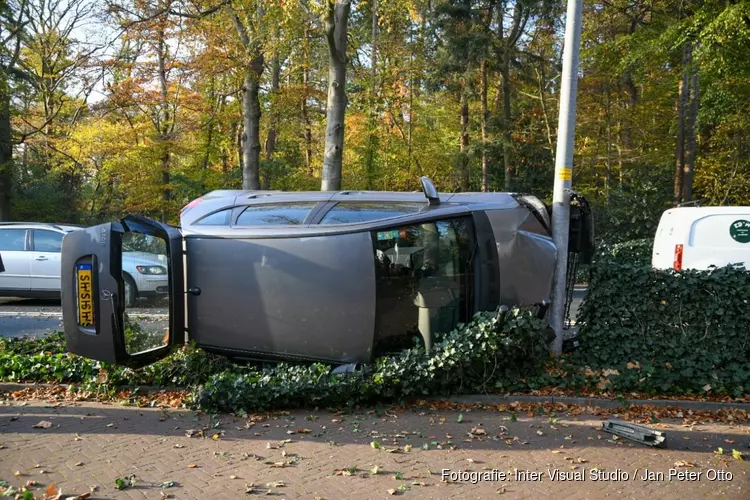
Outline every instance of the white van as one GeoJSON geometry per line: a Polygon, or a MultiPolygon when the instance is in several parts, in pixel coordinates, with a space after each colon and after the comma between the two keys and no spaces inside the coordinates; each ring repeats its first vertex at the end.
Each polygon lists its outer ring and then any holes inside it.
{"type": "Polygon", "coordinates": [[[742,264],[750,271],[750,207],[723,207],[682,207],[670,209],[663,213],[656,233],[652,256],[652,267],[659,269],[683,269],[706,270],[711,266],[721,267],[731,264],[742,264]]]}

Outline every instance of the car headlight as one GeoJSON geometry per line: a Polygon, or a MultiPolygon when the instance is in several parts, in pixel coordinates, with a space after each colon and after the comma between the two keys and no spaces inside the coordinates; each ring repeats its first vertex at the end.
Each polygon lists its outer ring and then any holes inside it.
{"type": "Polygon", "coordinates": [[[166,268],[162,266],[135,266],[139,273],[146,275],[162,275],[166,274],[166,268]]]}

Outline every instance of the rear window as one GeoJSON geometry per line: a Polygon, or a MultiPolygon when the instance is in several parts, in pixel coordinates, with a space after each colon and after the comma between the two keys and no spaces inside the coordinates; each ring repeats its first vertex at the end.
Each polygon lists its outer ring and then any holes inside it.
{"type": "Polygon", "coordinates": [[[2,229],[0,232],[0,250],[9,251],[24,251],[25,247],[26,229],[2,229]]]}
{"type": "Polygon", "coordinates": [[[414,213],[421,211],[425,204],[407,203],[392,203],[342,202],[334,206],[321,220],[319,224],[340,224],[359,223],[383,219],[387,219],[414,213]]]}
{"type": "Polygon", "coordinates": [[[231,208],[229,209],[225,209],[206,216],[199,220],[194,224],[198,225],[221,225],[228,226],[230,222],[230,218],[232,210],[231,208]]]}
{"type": "Polygon", "coordinates": [[[47,230],[34,230],[34,250],[38,252],[61,252],[61,245],[64,234],[47,230]]]}
{"type": "Polygon", "coordinates": [[[239,216],[236,222],[235,226],[253,226],[276,225],[301,225],[316,203],[313,202],[311,203],[275,204],[250,206],[243,211],[239,216]]]}

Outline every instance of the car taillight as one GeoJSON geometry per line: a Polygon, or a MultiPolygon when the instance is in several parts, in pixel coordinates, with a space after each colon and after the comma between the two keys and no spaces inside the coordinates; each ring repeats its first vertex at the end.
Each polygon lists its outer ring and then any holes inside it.
{"type": "Polygon", "coordinates": [[[683,249],[683,245],[678,243],[675,247],[674,256],[673,266],[675,270],[682,270],[683,249]]]}
{"type": "Polygon", "coordinates": [[[179,214],[180,216],[187,210],[195,206],[201,202],[202,201],[199,197],[198,199],[193,200],[180,210],[179,214]]]}

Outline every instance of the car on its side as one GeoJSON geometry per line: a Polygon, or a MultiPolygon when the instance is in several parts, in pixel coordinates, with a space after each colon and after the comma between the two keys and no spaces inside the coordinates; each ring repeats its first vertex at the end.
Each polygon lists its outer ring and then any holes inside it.
{"type": "MultiPolygon", "coordinates": [[[[461,193],[439,194],[429,179],[422,177],[422,193],[350,191],[325,192],[215,191],[189,203],[181,212],[180,229],[132,214],[121,220],[69,233],[63,243],[63,315],[68,351],[94,359],[133,366],[142,365],[166,356],[172,348],[189,340],[206,349],[234,357],[271,360],[318,361],[334,364],[368,363],[377,355],[419,338],[429,350],[435,333],[448,331],[471,318],[476,312],[497,310],[501,305],[539,305],[540,314],[548,304],[558,250],[552,240],[548,208],[534,197],[510,193],[461,193]],[[125,291],[121,269],[123,243],[140,237],[161,240],[167,256],[169,291],[169,330],[163,346],[141,352],[127,352],[123,298],[125,291]]],[[[591,224],[590,211],[571,219],[571,234],[593,234],[591,230],[581,231],[580,225],[591,224]]]]}
{"type": "MultiPolygon", "coordinates": [[[[59,298],[61,290],[61,249],[64,235],[84,228],[68,224],[17,222],[14,223],[0,223],[0,251],[6,270],[0,274],[0,296],[28,298],[59,298]]],[[[144,251],[132,248],[123,248],[122,271],[126,290],[124,296],[126,307],[134,306],[138,297],[155,297],[166,296],[168,290],[166,274],[167,270],[166,255],[144,251]]]]}

